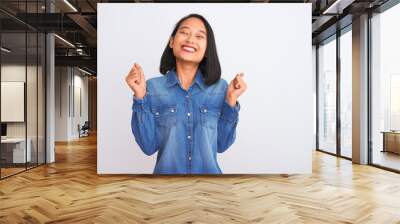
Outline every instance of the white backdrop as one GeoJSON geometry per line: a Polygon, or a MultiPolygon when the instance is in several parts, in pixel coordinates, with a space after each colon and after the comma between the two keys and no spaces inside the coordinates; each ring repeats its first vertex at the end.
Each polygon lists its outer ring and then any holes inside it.
{"type": "Polygon", "coordinates": [[[191,13],[198,13],[204,16],[213,28],[222,69],[222,77],[229,82],[237,72],[244,72],[248,88],[240,98],[241,108],[235,143],[226,151],[218,156],[219,164],[223,173],[227,174],[302,173],[311,173],[313,141],[313,100],[311,58],[312,53],[311,34],[311,4],[225,3],[184,3],[140,3],[128,4],[105,3],[98,5],[98,156],[98,174],[141,174],[152,173],[156,159],[156,154],[149,157],[144,154],[134,140],[130,127],[132,99],[132,93],[124,79],[134,62],[138,62],[143,67],[146,79],[160,75],[158,69],[161,56],[174,26],[180,18],[191,13]]]}

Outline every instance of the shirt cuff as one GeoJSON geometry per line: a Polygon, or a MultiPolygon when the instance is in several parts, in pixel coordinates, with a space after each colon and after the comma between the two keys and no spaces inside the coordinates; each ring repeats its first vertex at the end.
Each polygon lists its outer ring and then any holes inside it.
{"type": "Polygon", "coordinates": [[[148,100],[147,98],[147,94],[141,99],[140,99],[133,95],[133,101],[132,110],[135,111],[143,111],[145,108],[147,104],[148,100]]]}
{"type": "Polygon", "coordinates": [[[224,100],[223,106],[222,109],[222,113],[221,117],[226,120],[233,122],[237,122],[238,121],[238,117],[240,109],[240,106],[239,101],[237,101],[235,106],[233,107],[232,107],[224,100]]]}

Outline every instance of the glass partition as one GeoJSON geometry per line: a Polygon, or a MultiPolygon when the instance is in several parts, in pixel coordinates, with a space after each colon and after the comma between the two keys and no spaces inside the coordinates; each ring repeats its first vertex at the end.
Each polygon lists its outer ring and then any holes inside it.
{"type": "Polygon", "coordinates": [[[331,40],[318,46],[318,109],[319,116],[318,123],[318,145],[320,150],[336,154],[336,84],[336,38],[332,36],[331,40]]]}
{"type": "MultiPolygon", "coordinates": [[[[0,44],[1,48],[0,67],[0,90],[1,94],[0,101],[1,134],[0,155],[0,177],[1,179],[37,166],[37,165],[45,163],[45,69],[45,61],[46,57],[45,46],[46,42],[45,35],[35,28],[17,19],[11,14],[6,14],[0,11],[0,44]]],[[[0,7],[15,10],[15,17],[22,16],[26,13],[41,13],[45,12],[44,5],[45,1],[0,1],[0,7]]]]}
{"type": "Polygon", "coordinates": [[[31,151],[26,151],[26,105],[26,77],[27,73],[26,58],[27,60],[26,36],[26,32],[4,33],[1,34],[1,82],[1,107],[0,105],[2,133],[0,151],[1,149],[1,176],[4,177],[26,170],[26,162],[31,162],[31,151]]]}

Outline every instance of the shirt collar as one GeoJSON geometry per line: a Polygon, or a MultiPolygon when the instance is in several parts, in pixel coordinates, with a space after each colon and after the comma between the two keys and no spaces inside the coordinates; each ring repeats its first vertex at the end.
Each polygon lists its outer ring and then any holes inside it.
{"type": "MultiPolygon", "coordinates": [[[[167,83],[168,87],[170,87],[174,85],[179,83],[178,77],[177,76],[176,71],[177,70],[173,69],[169,71],[168,71],[166,75],[167,75],[167,83]]],[[[202,89],[206,88],[206,85],[203,79],[203,76],[200,70],[201,69],[198,69],[195,75],[195,78],[194,83],[195,83],[202,89]]]]}

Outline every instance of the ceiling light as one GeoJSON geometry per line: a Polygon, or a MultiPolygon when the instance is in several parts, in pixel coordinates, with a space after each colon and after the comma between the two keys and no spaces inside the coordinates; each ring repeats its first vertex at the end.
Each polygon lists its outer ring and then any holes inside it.
{"type": "Polygon", "coordinates": [[[74,45],[65,39],[60,36],[56,34],[54,34],[56,37],[68,45],[74,48],[75,48],[75,45],[74,45]]]}
{"type": "Polygon", "coordinates": [[[87,71],[82,69],[78,67],[78,71],[79,70],[84,73],[89,75],[92,76],[92,74],[87,71]]]}
{"type": "Polygon", "coordinates": [[[1,51],[3,51],[7,53],[10,53],[12,51],[4,47],[1,47],[1,51]]]}
{"type": "Polygon", "coordinates": [[[326,9],[324,11],[322,14],[342,14],[344,9],[354,2],[356,0],[337,0],[326,9]]]}
{"type": "Polygon", "coordinates": [[[69,0],[64,0],[64,1],[73,11],[78,12],[78,10],[69,2],[67,1],[69,0]]]}

